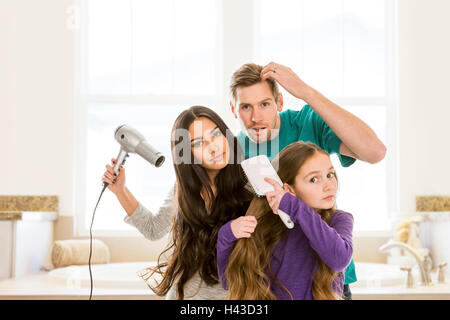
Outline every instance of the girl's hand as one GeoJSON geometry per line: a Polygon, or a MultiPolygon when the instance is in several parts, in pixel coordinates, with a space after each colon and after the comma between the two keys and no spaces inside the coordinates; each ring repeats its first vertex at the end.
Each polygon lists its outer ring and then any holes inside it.
{"type": "Polygon", "coordinates": [[[270,206],[272,210],[275,214],[278,214],[278,209],[282,198],[288,191],[284,189],[283,188],[278,182],[272,179],[266,177],[264,180],[269,183],[274,187],[274,191],[268,192],[265,195],[270,206]]]}
{"type": "Polygon", "coordinates": [[[119,169],[119,173],[116,177],[114,170],[114,166],[116,162],[116,159],[112,158],[111,163],[113,165],[106,165],[106,169],[107,169],[102,178],[103,183],[104,182],[108,182],[109,183],[108,188],[110,190],[116,195],[119,193],[124,191],[126,178],[125,177],[125,170],[121,165],[119,169]]]}
{"type": "Polygon", "coordinates": [[[250,238],[251,234],[253,233],[256,227],[257,223],[255,216],[241,216],[241,217],[234,219],[231,223],[231,229],[234,236],[239,239],[240,238],[250,238]]]}

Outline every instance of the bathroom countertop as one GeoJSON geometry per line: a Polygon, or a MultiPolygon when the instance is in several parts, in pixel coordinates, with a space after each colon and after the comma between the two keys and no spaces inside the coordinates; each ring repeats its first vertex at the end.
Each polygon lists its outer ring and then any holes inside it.
{"type": "Polygon", "coordinates": [[[58,196],[32,196],[10,195],[6,196],[0,196],[0,210],[23,211],[58,211],[58,196]]]}
{"type": "Polygon", "coordinates": [[[58,196],[23,196],[9,195],[7,196],[0,196],[0,221],[32,219],[33,220],[54,220],[58,211],[58,196]]]}
{"type": "MultiPolygon", "coordinates": [[[[90,288],[75,288],[49,283],[46,279],[46,272],[41,272],[14,279],[0,280],[0,300],[80,300],[89,299],[90,288]]],[[[366,288],[351,288],[353,300],[450,300],[450,284],[434,284],[433,286],[425,287],[418,286],[411,289],[406,288],[402,285],[398,286],[366,288]]],[[[133,300],[161,300],[165,298],[156,295],[143,284],[143,289],[133,289],[96,288],[94,283],[93,295],[92,300],[122,300],[126,299],[133,300]]]]}
{"type": "Polygon", "coordinates": [[[450,210],[450,197],[446,196],[417,196],[416,199],[416,211],[421,212],[441,212],[445,211],[449,212],[450,210]]]}
{"type": "MultiPolygon", "coordinates": [[[[0,280],[0,300],[89,300],[90,288],[73,288],[61,285],[57,285],[50,283],[46,280],[46,272],[41,272],[32,274],[15,279],[8,279],[0,280]]],[[[95,281],[94,286],[92,300],[120,300],[124,299],[137,300],[162,300],[165,298],[155,295],[143,282],[143,289],[133,289],[95,288],[95,281]]]]}
{"type": "Polygon", "coordinates": [[[1,210],[0,213],[0,221],[15,220],[21,220],[22,216],[22,212],[20,211],[13,211],[1,210]]]}
{"type": "Polygon", "coordinates": [[[387,287],[363,288],[352,288],[350,284],[353,300],[450,300],[450,284],[435,284],[431,286],[421,287],[423,286],[417,286],[414,288],[406,288],[404,285],[387,287]]]}
{"type": "Polygon", "coordinates": [[[31,211],[0,211],[0,221],[52,221],[56,220],[57,216],[56,212],[31,211]]]}

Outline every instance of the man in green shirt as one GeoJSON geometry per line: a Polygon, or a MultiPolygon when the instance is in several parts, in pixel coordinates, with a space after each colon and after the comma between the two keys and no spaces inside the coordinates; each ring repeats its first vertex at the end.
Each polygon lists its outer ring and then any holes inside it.
{"type": "MultiPolygon", "coordinates": [[[[231,110],[235,117],[240,122],[242,130],[237,137],[245,153],[246,158],[266,154],[271,161],[286,146],[296,141],[309,141],[318,145],[330,154],[337,154],[342,166],[347,167],[354,163],[357,159],[370,163],[377,163],[383,159],[387,149],[369,126],[352,114],[332,102],[316,90],[303,82],[290,68],[270,61],[265,67],[254,64],[246,64],[242,66],[233,74],[230,87],[232,98],[230,102],[231,110]],[[308,103],[299,111],[289,110],[283,111],[283,96],[279,91],[278,84],[295,97],[308,103]]],[[[344,298],[351,299],[349,284],[357,281],[353,259],[345,271],[344,298]]]]}

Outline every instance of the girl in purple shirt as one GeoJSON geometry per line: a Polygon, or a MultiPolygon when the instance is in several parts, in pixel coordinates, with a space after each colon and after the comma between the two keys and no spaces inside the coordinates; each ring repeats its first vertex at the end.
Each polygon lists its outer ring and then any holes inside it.
{"type": "Polygon", "coordinates": [[[281,151],[278,157],[279,165],[278,175],[283,182],[283,186],[268,178],[265,180],[274,186],[274,191],[266,194],[266,199],[255,197],[245,215],[228,222],[219,229],[217,248],[217,260],[219,277],[224,288],[228,290],[230,299],[296,299],[341,299],[344,281],[343,272],[351,261],[353,250],[352,239],[353,219],[352,214],[336,209],[337,178],[328,154],[314,143],[295,142],[281,151]],[[277,215],[278,208],[287,213],[295,225],[293,229],[287,229],[277,215]]]}

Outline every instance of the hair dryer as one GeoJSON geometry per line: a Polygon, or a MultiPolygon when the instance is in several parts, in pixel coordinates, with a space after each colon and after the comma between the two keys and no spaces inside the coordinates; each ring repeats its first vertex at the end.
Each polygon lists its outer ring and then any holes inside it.
{"type": "MultiPolygon", "coordinates": [[[[114,168],[114,172],[119,175],[119,168],[121,165],[123,166],[129,153],[136,153],[145,159],[149,162],[156,167],[160,167],[163,163],[165,159],[164,155],[163,155],[152,147],[139,132],[135,129],[128,125],[121,125],[116,129],[115,134],[115,138],[121,146],[114,168]]],[[[105,181],[104,184],[106,186],[109,184],[105,181]]]]}
{"type": "MultiPolygon", "coordinates": [[[[129,153],[136,153],[138,154],[156,167],[160,167],[164,163],[165,158],[162,154],[153,148],[137,130],[127,125],[120,125],[115,132],[115,138],[121,146],[119,154],[118,154],[114,168],[114,171],[118,176],[119,172],[119,167],[124,164],[129,153]]],[[[90,291],[89,300],[92,300],[93,281],[91,267],[92,245],[92,229],[95,213],[96,210],[103,193],[109,184],[104,181],[103,187],[93,213],[90,228],[90,248],[88,261],[90,278],[90,291]]]]}

